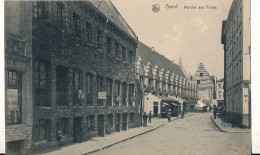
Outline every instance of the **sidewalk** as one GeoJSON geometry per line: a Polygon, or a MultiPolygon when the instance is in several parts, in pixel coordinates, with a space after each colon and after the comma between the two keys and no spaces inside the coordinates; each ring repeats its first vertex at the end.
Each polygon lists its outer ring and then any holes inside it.
{"type": "MultiPolygon", "coordinates": [[[[154,130],[162,126],[167,123],[168,123],[167,118],[153,118],[151,123],[147,123],[147,127],[143,127],[131,128],[126,131],[116,132],[112,133],[108,135],[105,135],[105,137],[94,137],[87,141],[86,142],[73,144],[66,146],[52,149],[39,152],[33,152],[33,154],[55,155],[76,155],[89,154],[112,146],[119,143],[135,137],[149,132],[154,130]]],[[[185,117],[190,116],[196,114],[194,113],[186,113],[185,117]]],[[[179,117],[172,117],[172,121],[181,118],[179,117]]]]}
{"type": "Polygon", "coordinates": [[[237,133],[251,133],[251,129],[245,128],[233,127],[232,129],[232,124],[230,123],[228,123],[224,121],[220,118],[217,117],[216,119],[213,119],[213,116],[211,116],[212,121],[215,123],[222,132],[237,133]]]}

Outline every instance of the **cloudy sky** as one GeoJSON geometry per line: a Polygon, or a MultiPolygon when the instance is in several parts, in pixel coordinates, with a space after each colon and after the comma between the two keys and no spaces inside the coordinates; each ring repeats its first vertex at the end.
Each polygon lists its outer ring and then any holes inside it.
{"type": "Polygon", "coordinates": [[[203,62],[207,70],[211,75],[215,75],[219,78],[223,78],[224,66],[223,62],[224,58],[223,47],[221,43],[221,34],[222,20],[227,18],[232,0],[112,0],[113,3],[124,18],[136,34],[141,42],[145,43],[147,46],[154,47],[156,51],[168,58],[168,59],[173,60],[178,64],[179,58],[182,58],[183,65],[187,73],[194,75],[199,63],[203,62]],[[160,5],[160,11],[155,14],[152,10],[152,4],[156,4],[160,5]],[[166,9],[167,4],[175,6],[178,5],[178,9],[166,9]],[[184,6],[196,6],[196,9],[184,9],[184,6]],[[207,8],[207,6],[214,6],[216,9],[207,8]],[[199,9],[198,6],[204,6],[204,9],[199,9]]]}

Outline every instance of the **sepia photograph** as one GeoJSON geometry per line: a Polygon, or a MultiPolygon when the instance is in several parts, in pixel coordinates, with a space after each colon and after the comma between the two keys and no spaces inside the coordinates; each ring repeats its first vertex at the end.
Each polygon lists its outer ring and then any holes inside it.
{"type": "Polygon", "coordinates": [[[6,155],[85,155],[89,154],[98,155],[206,155],[248,155],[252,154],[252,148],[251,61],[251,0],[123,0],[37,1],[7,1],[3,2],[4,31],[3,54],[4,64],[3,87],[3,115],[4,137],[3,144],[6,155]]]}

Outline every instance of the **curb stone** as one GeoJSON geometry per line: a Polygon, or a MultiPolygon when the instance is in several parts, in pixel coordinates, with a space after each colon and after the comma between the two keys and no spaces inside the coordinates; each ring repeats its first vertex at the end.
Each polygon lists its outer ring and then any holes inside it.
{"type": "Polygon", "coordinates": [[[231,132],[233,131],[228,131],[224,130],[214,121],[213,116],[210,116],[210,118],[215,125],[221,132],[232,133],[252,133],[247,131],[241,132],[237,132],[235,131],[231,132]]]}

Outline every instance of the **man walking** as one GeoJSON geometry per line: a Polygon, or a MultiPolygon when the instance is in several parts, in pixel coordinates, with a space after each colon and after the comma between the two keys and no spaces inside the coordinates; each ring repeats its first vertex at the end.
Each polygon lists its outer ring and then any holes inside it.
{"type": "Polygon", "coordinates": [[[149,114],[149,118],[148,116],[149,120],[148,120],[151,124],[152,115],[150,110],[149,114]]]}
{"type": "Polygon", "coordinates": [[[214,105],[213,111],[214,119],[216,119],[216,115],[217,111],[216,105],[214,105]]]}
{"type": "Polygon", "coordinates": [[[147,126],[147,122],[148,114],[147,116],[146,112],[144,112],[143,117],[144,126],[147,126]]]}

